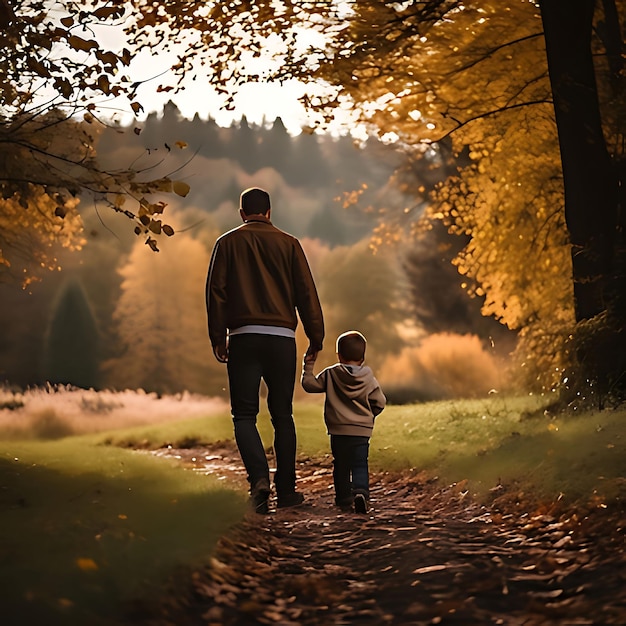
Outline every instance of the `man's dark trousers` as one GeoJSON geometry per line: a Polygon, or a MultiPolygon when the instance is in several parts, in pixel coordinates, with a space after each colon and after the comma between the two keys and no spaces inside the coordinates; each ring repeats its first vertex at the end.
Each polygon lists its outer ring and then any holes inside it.
{"type": "Polygon", "coordinates": [[[296,371],[296,343],[294,338],[251,333],[231,336],[229,341],[228,370],[231,405],[236,441],[252,488],[261,480],[269,480],[269,469],[266,454],[257,427],[257,417],[259,410],[259,394],[261,378],[265,381],[268,391],[267,403],[274,429],[274,449],[276,457],[276,473],[274,481],[279,498],[295,492],[295,478],[296,433],[293,417],[293,399],[296,371]]]}

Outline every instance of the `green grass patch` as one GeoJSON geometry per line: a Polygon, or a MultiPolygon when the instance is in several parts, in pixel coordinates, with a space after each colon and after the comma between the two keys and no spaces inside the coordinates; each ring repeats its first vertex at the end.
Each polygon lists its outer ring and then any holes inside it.
{"type": "MultiPolygon", "coordinates": [[[[199,417],[147,426],[138,426],[101,433],[90,437],[93,442],[120,447],[151,449],[156,449],[169,446],[185,448],[199,446],[212,442],[233,439],[233,428],[232,419],[229,413],[225,412],[205,417],[199,417]]],[[[263,422],[267,421],[269,427],[269,418],[260,415],[259,425],[263,427],[263,422]]]]}
{"type": "Polygon", "coordinates": [[[143,453],[97,445],[94,436],[70,438],[48,443],[16,442],[3,445],[0,461],[1,494],[0,585],[3,591],[3,623],[105,624],[120,623],[128,602],[160,593],[164,583],[177,568],[205,561],[219,537],[241,518],[245,505],[245,495],[227,489],[210,477],[197,475],[170,462],[143,453]]]}
{"type": "Polygon", "coordinates": [[[396,469],[411,468],[424,469],[448,483],[468,480],[474,493],[483,495],[494,486],[516,484],[540,498],[564,498],[569,501],[596,499],[612,499],[626,495],[626,410],[609,411],[552,417],[544,415],[541,399],[514,398],[432,403],[421,405],[388,407],[378,420],[371,443],[371,466],[380,469],[396,469]]]}
{"type": "MultiPolygon", "coordinates": [[[[372,469],[393,471],[414,468],[427,471],[446,482],[469,481],[475,494],[481,495],[499,484],[518,484],[538,497],[551,498],[563,497],[570,500],[598,497],[613,498],[623,494],[626,472],[626,410],[554,416],[543,412],[549,401],[539,396],[505,397],[493,396],[484,400],[444,401],[412,405],[388,406],[377,420],[370,446],[370,465],[372,469]]],[[[176,447],[184,445],[232,438],[232,424],[229,415],[225,413],[207,418],[117,432],[112,436],[103,436],[103,440],[119,445],[139,445],[158,447],[168,443],[176,447]]],[[[294,413],[297,427],[299,454],[318,457],[329,454],[329,443],[324,424],[322,402],[297,403],[294,413]]],[[[267,410],[262,410],[259,419],[259,429],[266,447],[272,446],[273,431],[267,410]]]]}

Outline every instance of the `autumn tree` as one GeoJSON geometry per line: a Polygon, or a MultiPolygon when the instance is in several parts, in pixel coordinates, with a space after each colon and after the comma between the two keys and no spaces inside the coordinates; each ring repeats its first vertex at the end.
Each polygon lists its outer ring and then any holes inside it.
{"type": "Polygon", "coordinates": [[[56,267],[53,243],[75,248],[82,245],[81,222],[77,208],[79,194],[88,191],[95,195],[100,203],[124,214],[133,221],[137,234],[145,236],[148,244],[156,250],[155,234],[173,234],[171,227],[160,222],[165,202],[149,200],[151,193],[160,192],[186,193],[185,187],[168,179],[150,180],[148,169],[142,173],[131,167],[105,171],[99,167],[93,150],[94,138],[103,123],[100,117],[102,101],[119,96],[126,97],[129,109],[137,113],[142,105],[134,99],[138,83],[132,84],[124,70],[130,63],[134,54],[127,48],[117,50],[102,48],[99,36],[107,28],[121,28],[129,7],[122,3],[94,0],[85,4],[68,0],[48,5],[37,0],[25,0],[0,2],[0,203],[2,226],[0,237],[0,267],[3,281],[12,276],[27,283],[40,267],[56,267]]]}
{"type": "Polygon", "coordinates": [[[206,316],[203,291],[201,287],[204,283],[210,257],[207,246],[183,233],[163,243],[162,254],[147,256],[140,241],[135,244],[126,264],[119,270],[123,278],[121,295],[114,314],[118,335],[123,346],[121,354],[107,362],[106,369],[109,383],[117,389],[138,388],[163,394],[189,391],[213,395],[222,393],[226,383],[224,368],[213,359],[206,358],[210,351],[206,326],[206,316]]]}

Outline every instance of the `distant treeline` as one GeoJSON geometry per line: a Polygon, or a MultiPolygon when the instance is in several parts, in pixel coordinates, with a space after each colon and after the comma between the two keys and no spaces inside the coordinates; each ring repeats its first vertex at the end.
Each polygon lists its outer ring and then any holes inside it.
{"type": "Polygon", "coordinates": [[[191,120],[184,118],[174,104],[169,102],[161,114],[151,113],[142,124],[132,128],[123,128],[103,133],[97,145],[98,157],[105,165],[120,166],[120,157],[127,155],[126,165],[130,165],[142,150],[146,156],[137,166],[162,162],[160,171],[166,174],[184,165],[182,173],[191,185],[191,191],[184,204],[213,213],[226,203],[237,202],[243,186],[248,183],[267,187],[277,205],[282,201],[282,212],[274,217],[283,220],[282,227],[296,235],[317,238],[332,245],[355,242],[372,229],[379,214],[393,209],[401,211],[412,200],[397,193],[388,193],[389,180],[403,158],[394,147],[374,139],[358,144],[349,136],[338,137],[304,132],[296,136],[289,135],[280,117],[265,125],[250,125],[245,117],[229,127],[219,127],[212,118],[202,119],[197,115],[191,120]]]}

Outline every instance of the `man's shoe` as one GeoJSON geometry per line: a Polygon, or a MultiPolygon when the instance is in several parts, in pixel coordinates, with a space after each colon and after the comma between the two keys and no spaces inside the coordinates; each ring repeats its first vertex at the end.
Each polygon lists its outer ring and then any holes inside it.
{"type": "Polygon", "coordinates": [[[259,514],[266,515],[269,511],[269,507],[268,502],[271,491],[269,485],[269,481],[263,479],[256,482],[251,491],[250,503],[253,511],[259,514]]]}
{"type": "Polygon", "coordinates": [[[340,509],[343,513],[353,512],[353,499],[351,498],[341,500],[335,500],[335,503],[340,509]]]}
{"type": "Polygon", "coordinates": [[[364,514],[368,512],[369,508],[367,500],[364,494],[358,493],[354,496],[354,509],[356,513],[364,514]]]}
{"type": "Polygon", "coordinates": [[[292,507],[300,505],[304,502],[304,495],[299,492],[295,492],[280,496],[278,496],[277,505],[278,508],[283,508],[292,507]]]}

